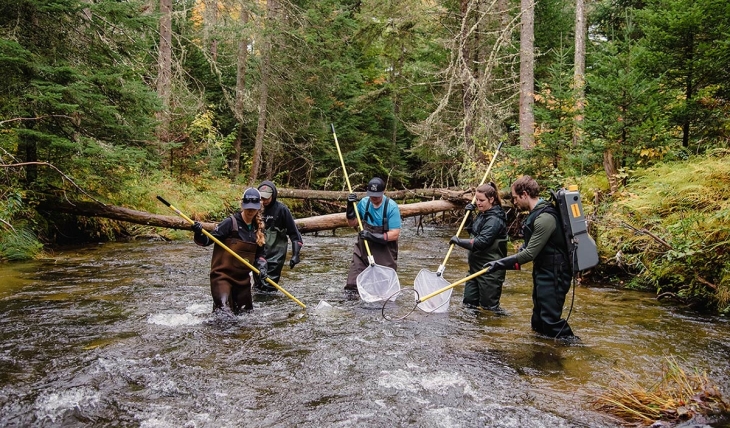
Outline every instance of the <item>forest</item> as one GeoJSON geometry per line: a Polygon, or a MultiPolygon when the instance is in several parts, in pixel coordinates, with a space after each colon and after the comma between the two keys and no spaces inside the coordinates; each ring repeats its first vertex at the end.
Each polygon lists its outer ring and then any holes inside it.
{"type": "MultiPolygon", "coordinates": [[[[153,195],[172,195],[181,208],[202,220],[219,218],[232,208],[244,187],[268,178],[283,188],[345,192],[332,130],[336,130],[352,182],[360,191],[372,175],[386,179],[388,189],[470,189],[497,156],[490,178],[504,190],[521,174],[533,175],[546,190],[577,183],[581,190],[603,263],[592,274],[603,282],[655,291],[658,296],[710,312],[730,314],[730,115],[730,3],[724,0],[494,0],[429,1],[333,0],[0,0],[0,262],[35,258],[54,245],[146,233],[149,229],[108,219],[53,212],[53,200],[96,202],[164,214],[153,195]]],[[[307,200],[291,203],[299,218],[344,211],[344,205],[307,200]]]]}

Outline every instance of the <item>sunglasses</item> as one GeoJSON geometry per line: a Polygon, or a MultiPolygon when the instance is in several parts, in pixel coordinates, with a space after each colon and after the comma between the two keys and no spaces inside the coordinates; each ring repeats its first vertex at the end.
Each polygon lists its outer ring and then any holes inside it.
{"type": "Polygon", "coordinates": [[[260,198],[258,197],[245,197],[242,199],[242,203],[245,204],[254,203],[258,203],[260,202],[260,198]]]}

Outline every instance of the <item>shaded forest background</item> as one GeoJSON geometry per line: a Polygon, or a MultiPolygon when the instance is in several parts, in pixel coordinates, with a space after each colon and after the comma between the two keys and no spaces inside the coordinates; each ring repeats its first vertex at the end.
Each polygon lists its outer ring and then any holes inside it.
{"type": "MultiPolygon", "coordinates": [[[[389,189],[468,188],[480,178],[499,142],[505,142],[491,176],[503,188],[519,175],[531,174],[547,189],[578,182],[597,219],[613,218],[613,223],[595,224],[603,265],[633,275],[628,284],[721,312],[730,312],[730,218],[728,164],[730,65],[730,3],[724,0],[491,1],[187,0],[0,0],[0,231],[0,261],[29,258],[74,229],[113,239],[121,227],[100,219],[60,215],[36,209],[47,193],[153,210],[150,194],[174,188],[197,203],[197,212],[217,219],[238,196],[222,201],[220,188],[236,189],[266,179],[288,188],[344,190],[343,179],[329,124],[334,124],[353,183],[360,188],[375,174],[386,179],[389,189]],[[630,206],[642,197],[654,198],[638,206],[630,206]],[[649,239],[637,246],[636,235],[649,239]]],[[[310,205],[297,207],[312,214],[327,207],[310,205]]]]}

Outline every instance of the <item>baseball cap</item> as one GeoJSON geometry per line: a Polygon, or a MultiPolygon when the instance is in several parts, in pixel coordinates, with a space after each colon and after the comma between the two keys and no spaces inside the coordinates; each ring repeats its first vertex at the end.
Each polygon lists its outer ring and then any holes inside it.
{"type": "Polygon", "coordinates": [[[382,197],[384,193],[385,185],[384,181],[380,177],[375,177],[368,182],[367,191],[367,196],[372,197],[382,197]]]}
{"type": "Polygon", "coordinates": [[[258,191],[259,189],[260,196],[267,199],[272,197],[273,193],[273,189],[268,185],[264,184],[264,185],[259,186],[258,191]]]}
{"type": "Polygon", "coordinates": [[[242,209],[257,209],[257,210],[261,208],[261,197],[259,191],[252,187],[245,190],[242,196],[242,200],[241,205],[242,209]]]}

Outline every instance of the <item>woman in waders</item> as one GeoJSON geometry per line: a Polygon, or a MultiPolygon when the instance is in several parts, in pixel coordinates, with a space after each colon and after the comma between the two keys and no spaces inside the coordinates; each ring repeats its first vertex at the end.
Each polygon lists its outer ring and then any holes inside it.
{"type": "MultiPolygon", "coordinates": [[[[247,188],[243,194],[241,205],[242,211],[229,216],[218,224],[211,234],[234,252],[254,266],[260,271],[259,278],[263,283],[267,277],[267,263],[264,250],[265,246],[264,225],[260,214],[261,200],[259,191],[254,188],[247,188]]],[[[211,294],[213,299],[213,312],[222,311],[229,313],[236,314],[253,309],[251,286],[251,269],[229,253],[222,247],[215,244],[212,255],[210,275],[211,294]]],[[[215,242],[202,233],[202,224],[195,222],[192,228],[195,233],[194,240],[199,246],[207,246],[215,242]]]]}
{"type": "Polygon", "coordinates": [[[357,202],[357,195],[353,193],[348,196],[346,215],[349,226],[357,228],[358,222],[355,210],[356,208],[362,220],[363,229],[358,235],[345,289],[349,291],[357,291],[357,276],[369,266],[367,250],[364,245],[364,240],[368,241],[369,247],[376,264],[397,270],[398,242],[401,226],[401,218],[398,204],[384,195],[385,183],[381,178],[375,177],[368,183],[367,196],[357,202]]]}
{"type": "MultiPolygon", "coordinates": [[[[500,259],[507,256],[507,237],[506,214],[502,208],[498,190],[495,184],[491,182],[480,186],[476,190],[476,207],[478,214],[467,229],[470,234],[470,239],[462,239],[457,236],[451,238],[450,243],[469,250],[468,258],[469,274],[473,274],[481,270],[486,263],[500,259]]],[[[468,306],[479,306],[489,311],[502,312],[500,305],[500,299],[505,278],[505,271],[501,270],[490,273],[484,274],[466,282],[464,292],[463,303],[468,306]]],[[[466,211],[473,211],[475,207],[471,204],[467,204],[466,211]]]]}

